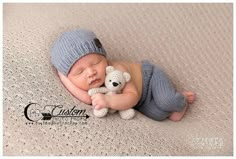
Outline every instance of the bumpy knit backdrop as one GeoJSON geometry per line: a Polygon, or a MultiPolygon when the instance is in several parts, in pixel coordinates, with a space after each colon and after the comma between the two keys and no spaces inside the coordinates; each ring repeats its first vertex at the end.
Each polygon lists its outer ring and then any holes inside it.
{"type": "Polygon", "coordinates": [[[233,66],[232,36],[233,32],[233,4],[75,4],[3,4],[3,146],[3,155],[233,155],[233,106],[232,102],[233,66]],[[92,114],[92,108],[76,99],[65,89],[56,75],[50,63],[50,51],[52,43],[59,34],[65,31],[75,29],[80,27],[94,30],[107,50],[109,59],[138,61],[147,59],[160,66],[166,71],[179,91],[191,90],[197,93],[197,100],[190,108],[182,121],[176,123],[168,120],[161,122],[154,121],[138,113],[134,119],[128,121],[120,119],[118,114],[112,115],[102,119],[95,118],[92,114]],[[24,114],[24,108],[31,102],[37,103],[41,108],[47,105],[61,105],[65,108],[85,109],[90,118],[78,120],[76,125],[44,125],[38,125],[27,120],[24,114]]]}

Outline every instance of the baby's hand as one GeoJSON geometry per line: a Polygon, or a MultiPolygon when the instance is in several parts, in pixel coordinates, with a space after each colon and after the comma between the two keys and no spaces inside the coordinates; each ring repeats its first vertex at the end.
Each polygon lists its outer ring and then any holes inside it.
{"type": "Polygon", "coordinates": [[[106,95],[100,93],[96,93],[98,94],[92,95],[91,100],[92,98],[92,104],[94,107],[94,109],[108,108],[108,99],[106,95]]]}

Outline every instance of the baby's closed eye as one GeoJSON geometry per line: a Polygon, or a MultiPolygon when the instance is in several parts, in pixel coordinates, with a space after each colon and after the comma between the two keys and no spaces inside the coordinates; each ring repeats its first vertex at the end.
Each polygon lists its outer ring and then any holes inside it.
{"type": "Polygon", "coordinates": [[[82,74],[84,70],[82,69],[78,69],[76,72],[76,74],[82,74]]]}

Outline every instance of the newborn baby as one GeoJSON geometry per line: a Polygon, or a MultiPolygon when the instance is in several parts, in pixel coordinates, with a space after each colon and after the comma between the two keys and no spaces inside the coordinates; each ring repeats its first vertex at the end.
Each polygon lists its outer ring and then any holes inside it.
{"type": "Polygon", "coordinates": [[[135,63],[126,61],[111,61],[106,58],[106,52],[100,41],[92,31],[84,29],[80,29],[63,33],[55,42],[52,49],[51,61],[57,70],[60,78],[65,87],[79,100],[87,104],[92,104],[96,110],[106,107],[116,110],[123,110],[133,108],[154,120],[161,121],[167,118],[173,121],[178,121],[182,119],[187,109],[189,104],[193,103],[195,99],[195,94],[190,91],[185,91],[181,93],[176,91],[168,77],[159,66],[154,65],[148,61],[136,62],[135,63]],[[132,78],[125,86],[120,94],[107,95],[98,93],[91,97],[87,94],[89,89],[99,87],[103,85],[105,80],[105,70],[108,65],[112,66],[121,71],[129,73],[132,78]]]}

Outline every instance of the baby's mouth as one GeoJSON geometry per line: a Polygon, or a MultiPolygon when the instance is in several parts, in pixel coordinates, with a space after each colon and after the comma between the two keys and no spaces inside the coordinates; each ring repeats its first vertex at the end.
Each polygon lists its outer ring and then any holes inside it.
{"type": "Polygon", "coordinates": [[[91,81],[90,80],[89,85],[93,85],[99,83],[100,81],[100,79],[95,79],[91,81]]]}

